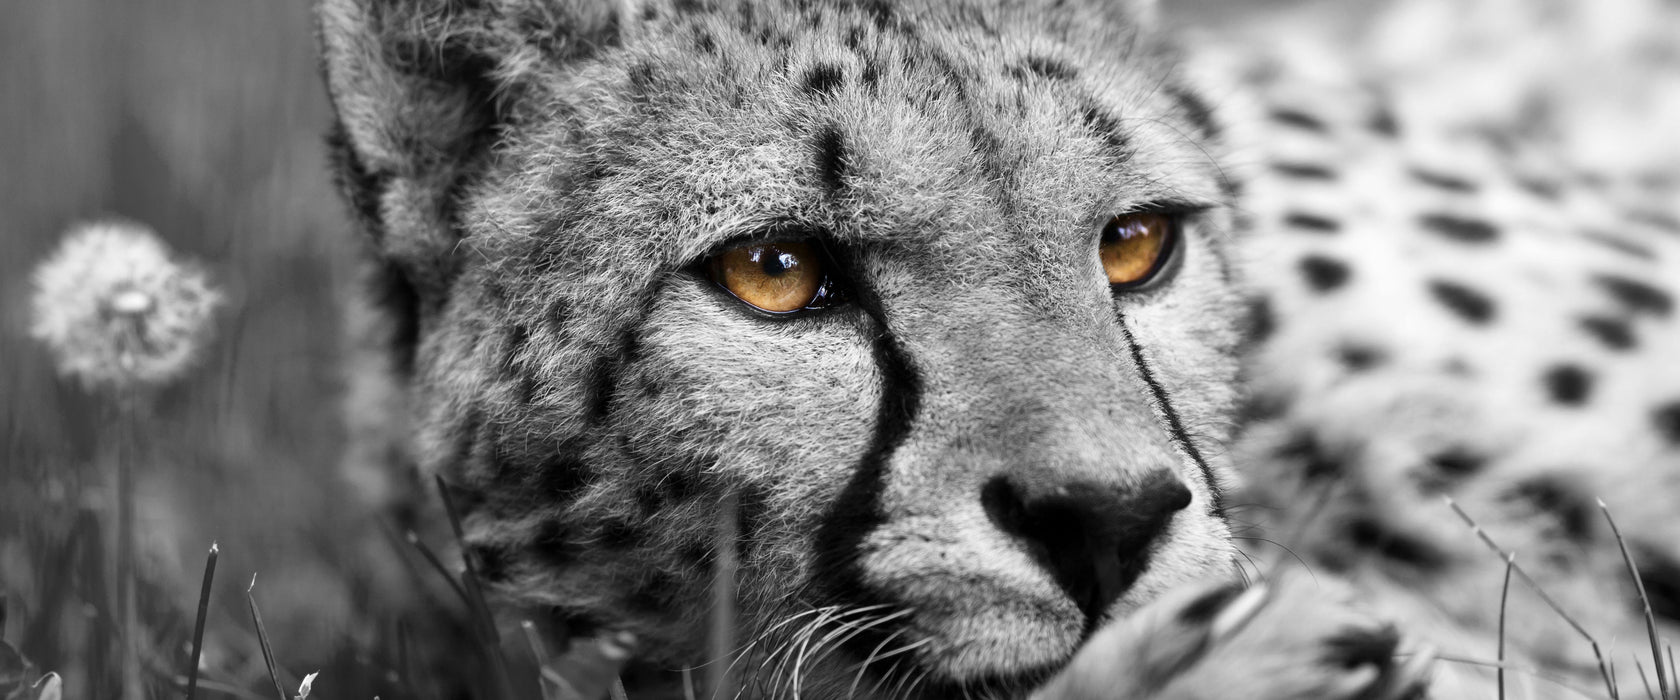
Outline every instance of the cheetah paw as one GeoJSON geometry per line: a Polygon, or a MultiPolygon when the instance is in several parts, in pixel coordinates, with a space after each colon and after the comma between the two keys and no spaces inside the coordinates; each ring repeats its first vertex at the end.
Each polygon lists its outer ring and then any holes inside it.
{"type": "Polygon", "coordinates": [[[1032,700],[1207,700],[1242,697],[1257,700],[1417,700],[1425,697],[1434,654],[1426,649],[1405,649],[1395,627],[1361,612],[1312,581],[1295,576],[1246,589],[1225,585],[1181,592],[1169,596],[1099,630],[1065,669],[1032,696],[1032,700]]]}

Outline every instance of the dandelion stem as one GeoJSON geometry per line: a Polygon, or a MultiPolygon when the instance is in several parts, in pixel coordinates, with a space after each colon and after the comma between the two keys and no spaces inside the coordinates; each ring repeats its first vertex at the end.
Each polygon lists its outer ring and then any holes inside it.
{"type": "Polygon", "coordinates": [[[129,700],[145,700],[144,690],[139,660],[139,626],[135,590],[135,561],[134,540],[135,534],[134,471],[138,448],[138,430],[135,406],[137,398],[132,387],[125,387],[117,397],[117,424],[118,442],[116,492],[117,521],[115,534],[117,553],[118,618],[121,626],[121,672],[123,696],[129,700]]]}
{"type": "Polygon", "coordinates": [[[198,686],[198,674],[202,650],[203,636],[216,565],[219,555],[218,545],[213,542],[209,549],[206,560],[195,622],[191,654],[187,671],[188,683],[185,696],[187,700],[193,700],[198,686]]]}

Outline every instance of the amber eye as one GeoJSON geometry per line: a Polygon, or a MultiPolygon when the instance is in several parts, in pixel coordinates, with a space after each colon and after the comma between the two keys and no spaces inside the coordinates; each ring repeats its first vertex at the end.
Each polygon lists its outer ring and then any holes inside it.
{"type": "Polygon", "coordinates": [[[1133,213],[1116,216],[1107,223],[1102,231],[1099,252],[1109,283],[1119,289],[1141,286],[1155,277],[1169,257],[1177,235],[1177,222],[1172,215],[1153,213],[1133,213]]]}
{"type": "Polygon", "coordinates": [[[741,301],[762,310],[775,313],[783,313],[830,305],[835,297],[824,263],[824,258],[818,247],[809,242],[749,243],[728,249],[712,258],[709,265],[711,278],[741,301]]]}

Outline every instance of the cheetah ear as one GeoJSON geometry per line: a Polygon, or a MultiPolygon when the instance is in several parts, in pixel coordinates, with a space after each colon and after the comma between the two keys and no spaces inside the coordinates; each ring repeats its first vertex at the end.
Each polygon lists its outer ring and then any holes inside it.
{"type": "Polygon", "coordinates": [[[441,301],[454,275],[461,196],[492,161],[497,133],[522,106],[535,100],[531,92],[540,75],[617,42],[623,3],[609,0],[317,0],[316,13],[325,77],[337,119],[331,141],[335,171],[348,200],[383,261],[400,274],[422,303],[441,301]]]}

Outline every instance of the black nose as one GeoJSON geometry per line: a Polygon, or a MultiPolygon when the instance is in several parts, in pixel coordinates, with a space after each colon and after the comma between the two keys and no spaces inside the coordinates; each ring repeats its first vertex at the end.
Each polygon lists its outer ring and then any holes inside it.
{"type": "Polygon", "coordinates": [[[1148,473],[1133,483],[1124,486],[1083,481],[1041,484],[1012,476],[995,477],[983,487],[981,497],[985,510],[999,528],[1025,541],[1085,614],[1089,625],[1099,622],[1109,605],[1124,592],[1147,567],[1147,549],[1176,513],[1191,504],[1192,494],[1173,474],[1163,470],[1148,473]]]}

